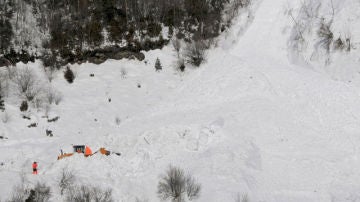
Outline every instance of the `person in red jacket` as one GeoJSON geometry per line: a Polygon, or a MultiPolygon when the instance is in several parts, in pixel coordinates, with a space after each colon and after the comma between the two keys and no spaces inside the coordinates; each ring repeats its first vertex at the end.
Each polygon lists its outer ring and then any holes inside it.
{"type": "Polygon", "coordinates": [[[32,166],[33,170],[33,174],[37,175],[38,174],[37,167],[37,165],[38,167],[37,162],[33,162],[32,166]]]}

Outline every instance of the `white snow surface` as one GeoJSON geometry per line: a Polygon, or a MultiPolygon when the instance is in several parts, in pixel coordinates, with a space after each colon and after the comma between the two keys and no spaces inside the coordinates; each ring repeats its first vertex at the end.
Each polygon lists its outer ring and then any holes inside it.
{"type": "MultiPolygon", "coordinates": [[[[293,64],[289,59],[288,32],[283,31],[289,20],[284,13],[287,0],[262,0],[253,5],[253,15],[241,16],[235,23],[231,33],[219,39],[219,46],[208,51],[206,63],[197,69],[188,69],[183,75],[174,70],[175,54],[171,46],[145,53],[148,63],[125,60],[119,61],[109,60],[102,65],[86,64],[71,66],[77,75],[73,84],[69,84],[64,80],[62,72],[58,72],[52,86],[62,92],[63,98],[59,105],[51,105],[49,117],[61,117],[57,122],[48,123],[44,116],[44,110],[30,109],[31,120],[23,119],[18,107],[20,101],[6,100],[6,112],[11,116],[7,123],[0,122],[0,135],[9,138],[0,140],[0,192],[1,200],[9,199],[13,186],[20,184],[20,176],[24,174],[26,183],[30,185],[40,181],[52,186],[52,201],[62,201],[57,184],[61,170],[65,167],[74,171],[78,183],[113,189],[113,196],[116,201],[133,201],[137,198],[152,201],[159,201],[156,193],[159,178],[171,164],[190,172],[202,185],[201,197],[195,201],[210,202],[222,202],[235,201],[237,195],[247,194],[250,201],[283,202],[333,202],[360,201],[360,96],[360,86],[343,80],[336,80],[330,75],[305,65],[293,64]],[[60,149],[71,152],[71,144],[86,144],[96,151],[100,146],[123,154],[119,157],[115,155],[107,156],[95,155],[88,158],[78,155],[57,161],[60,149]],[[39,162],[39,175],[31,175],[31,165],[33,161],[39,162]],[[157,57],[162,61],[163,71],[155,73],[154,64],[157,57]],[[45,129],[53,130],[54,137],[46,137],[45,129]],[[36,128],[28,128],[29,123],[39,123],[36,128]],[[126,79],[121,76],[122,68],[127,71],[126,79]],[[242,26],[246,26],[247,30],[243,31],[242,26]]],[[[360,2],[349,1],[348,9],[358,7],[360,2]]],[[[360,13],[355,11],[349,13],[354,18],[360,13]]],[[[39,68],[40,63],[33,63],[30,67],[39,68]]],[[[352,60],[358,60],[359,56],[352,55],[352,60]]]]}

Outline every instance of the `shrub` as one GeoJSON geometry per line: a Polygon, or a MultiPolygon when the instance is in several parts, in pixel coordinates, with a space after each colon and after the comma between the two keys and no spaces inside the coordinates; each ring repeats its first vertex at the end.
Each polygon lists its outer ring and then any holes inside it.
{"type": "Polygon", "coordinates": [[[11,117],[10,116],[5,110],[2,114],[1,119],[3,123],[8,123],[11,117]]]}
{"type": "Polygon", "coordinates": [[[46,129],[46,136],[50,137],[54,137],[53,136],[52,130],[50,130],[46,129]]]}
{"type": "Polygon", "coordinates": [[[75,177],[74,173],[70,171],[66,168],[63,168],[61,172],[61,176],[60,176],[58,185],[59,185],[61,195],[65,194],[64,193],[64,191],[69,190],[73,185],[75,181],[75,177]]]}
{"type": "Polygon", "coordinates": [[[247,194],[242,195],[238,194],[235,200],[235,202],[249,202],[249,199],[247,194]]]}
{"type": "Polygon", "coordinates": [[[121,119],[118,117],[116,117],[115,120],[116,125],[120,125],[121,123],[121,119]]]}
{"type": "Polygon", "coordinates": [[[186,67],[185,64],[185,63],[184,59],[181,58],[180,57],[176,63],[176,69],[182,72],[184,72],[186,67]]]}
{"type": "Polygon", "coordinates": [[[0,111],[4,111],[5,110],[4,97],[5,92],[4,94],[4,88],[2,83],[4,79],[5,80],[6,79],[5,76],[2,75],[0,71],[0,111]]]}
{"type": "Polygon", "coordinates": [[[320,38],[319,44],[329,52],[330,50],[330,46],[333,40],[333,34],[330,28],[331,28],[331,26],[332,22],[326,23],[324,18],[323,20],[322,18],[321,24],[320,22],[320,27],[317,33],[320,38]]]}
{"type": "Polygon", "coordinates": [[[0,111],[4,111],[5,110],[5,106],[3,96],[1,94],[1,90],[0,92],[0,111]]]}
{"type": "Polygon", "coordinates": [[[28,110],[28,105],[27,101],[23,101],[20,106],[20,111],[22,111],[23,112],[28,110]]]}
{"type": "Polygon", "coordinates": [[[34,188],[30,190],[30,194],[26,200],[24,201],[27,202],[45,202],[49,201],[50,195],[51,197],[50,187],[45,184],[39,183],[38,182],[34,188]]]}
{"type": "Polygon", "coordinates": [[[180,57],[181,43],[179,39],[176,38],[172,40],[172,44],[177,54],[178,59],[180,57]]]}
{"type": "Polygon", "coordinates": [[[23,184],[21,185],[15,186],[12,191],[11,198],[8,200],[6,201],[11,202],[22,202],[26,200],[29,195],[29,191],[25,188],[23,184]]]}
{"type": "Polygon", "coordinates": [[[121,68],[121,78],[125,79],[127,76],[127,72],[125,68],[121,68]]]}
{"type": "Polygon", "coordinates": [[[94,187],[92,189],[92,194],[91,194],[94,201],[99,202],[111,202],[113,201],[112,196],[112,190],[110,189],[104,190],[104,191],[98,188],[94,187]]]}
{"type": "Polygon", "coordinates": [[[48,123],[53,122],[54,122],[58,121],[60,117],[58,116],[55,117],[47,120],[47,122],[50,122],[48,123]]]}
{"type": "Polygon", "coordinates": [[[185,176],[184,172],[181,168],[170,166],[165,175],[161,177],[161,179],[158,185],[158,195],[161,200],[167,200],[169,199],[175,202],[180,202],[184,200],[186,196],[190,200],[198,198],[200,194],[201,189],[201,185],[190,175],[185,176]]]}
{"type": "Polygon", "coordinates": [[[158,185],[158,195],[160,199],[165,200],[169,199],[169,198],[174,201],[178,201],[180,202],[182,200],[182,196],[185,191],[185,183],[186,181],[184,176],[184,172],[182,169],[175,167],[170,166],[170,167],[167,171],[166,175],[162,177],[162,178],[158,185]]]}
{"type": "Polygon", "coordinates": [[[337,50],[343,50],[345,48],[345,44],[340,37],[338,39],[334,41],[334,49],[337,50]]]}
{"type": "Polygon", "coordinates": [[[56,69],[54,68],[46,67],[44,68],[45,74],[49,82],[52,82],[53,78],[54,80],[56,69]]]}
{"type": "Polygon", "coordinates": [[[75,78],[75,76],[72,70],[67,66],[66,71],[64,73],[64,77],[68,82],[69,83],[73,83],[73,82],[75,78]]]}
{"type": "Polygon", "coordinates": [[[204,42],[202,41],[198,41],[196,42],[191,43],[193,44],[188,45],[185,53],[185,57],[187,62],[197,67],[198,67],[204,62],[205,58],[205,54],[206,46],[204,42]]]}
{"type": "Polygon", "coordinates": [[[157,58],[155,63],[155,67],[156,71],[158,71],[162,70],[162,66],[160,61],[159,58],[157,58]]]}
{"type": "Polygon", "coordinates": [[[192,200],[198,198],[201,190],[201,185],[198,183],[196,181],[191,175],[188,175],[186,181],[186,192],[189,199],[190,200],[192,200]]]}
{"type": "Polygon", "coordinates": [[[148,199],[144,199],[136,197],[135,202],[148,202],[149,200],[148,199]]]}
{"type": "Polygon", "coordinates": [[[351,39],[352,38],[348,37],[345,39],[346,45],[345,44],[346,47],[346,51],[350,52],[351,48],[351,39]]]}
{"type": "Polygon", "coordinates": [[[50,104],[55,103],[57,105],[59,104],[62,99],[62,97],[61,93],[56,90],[52,88],[49,88],[46,93],[47,102],[50,104]]]}
{"type": "Polygon", "coordinates": [[[32,123],[27,126],[29,128],[37,127],[37,123],[32,123]]]}
{"type": "Polygon", "coordinates": [[[98,188],[82,185],[83,186],[78,186],[72,187],[68,190],[66,198],[66,200],[68,202],[111,202],[113,201],[111,188],[104,191],[98,188]]]}
{"type": "Polygon", "coordinates": [[[28,101],[32,101],[39,93],[40,91],[40,87],[35,73],[30,68],[26,67],[21,69],[18,68],[15,72],[14,80],[17,85],[19,91],[21,95],[25,96],[25,97],[28,101]]]}

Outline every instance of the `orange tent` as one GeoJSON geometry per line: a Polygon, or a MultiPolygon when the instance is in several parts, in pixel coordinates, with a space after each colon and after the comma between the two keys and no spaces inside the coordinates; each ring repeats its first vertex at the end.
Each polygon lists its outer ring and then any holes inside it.
{"type": "Polygon", "coordinates": [[[92,151],[90,147],[88,146],[86,146],[85,149],[85,156],[87,157],[92,155],[92,151]]]}

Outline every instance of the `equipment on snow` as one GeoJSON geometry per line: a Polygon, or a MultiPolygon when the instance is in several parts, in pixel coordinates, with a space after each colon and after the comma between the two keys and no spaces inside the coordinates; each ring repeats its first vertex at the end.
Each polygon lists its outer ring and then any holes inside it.
{"type": "Polygon", "coordinates": [[[83,153],[85,157],[88,157],[93,155],[99,152],[103,155],[104,155],[108,156],[112,154],[117,154],[115,155],[119,156],[122,154],[119,152],[115,152],[107,150],[103,147],[102,147],[98,150],[96,152],[92,153],[92,151],[90,147],[86,145],[72,145],[73,149],[73,153],[63,153],[62,149],[60,150],[61,154],[59,155],[57,159],[59,160],[64,158],[72,156],[76,153],[83,153]]]}

